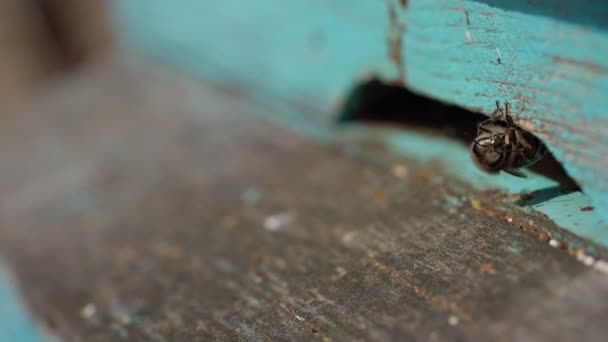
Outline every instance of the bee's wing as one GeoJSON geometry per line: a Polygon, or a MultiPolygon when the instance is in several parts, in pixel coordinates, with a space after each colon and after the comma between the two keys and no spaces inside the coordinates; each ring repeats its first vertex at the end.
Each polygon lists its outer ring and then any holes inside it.
{"type": "Polygon", "coordinates": [[[512,169],[505,169],[502,171],[504,171],[514,176],[522,178],[527,178],[527,175],[521,171],[520,170],[512,169]]]}

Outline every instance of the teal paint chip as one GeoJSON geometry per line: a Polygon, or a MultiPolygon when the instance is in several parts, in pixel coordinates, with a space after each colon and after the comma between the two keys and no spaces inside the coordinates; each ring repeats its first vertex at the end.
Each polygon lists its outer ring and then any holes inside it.
{"type": "Polygon", "coordinates": [[[41,329],[32,319],[24,306],[13,280],[5,266],[0,263],[0,342],[37,342],[54,341],[58,341],[46,335],[41,329]]]}

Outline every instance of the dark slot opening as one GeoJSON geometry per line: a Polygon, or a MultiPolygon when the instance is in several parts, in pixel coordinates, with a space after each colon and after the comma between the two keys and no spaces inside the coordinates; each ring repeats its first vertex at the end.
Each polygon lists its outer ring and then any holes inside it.
{"type": "MultiPolygon", "coordinates": [[[[424,130],[430,133],[443,135],[468,146],[476,136],[477,123],[487,118],[485,115],[447,104],[413,93],[402,86],[384,83],[376,79],[372,79],[357,86],[351,93],[343,109],[338,118],[339,123],[355,122],[382,123],[388,123],[414,129],[424,130]]],[[[575,181],[568,176],[563,167],[550,152],[545,158],[533,165],[529,169],[556,181],[564,188],[570,190],[581,190],[575,181]]]]}

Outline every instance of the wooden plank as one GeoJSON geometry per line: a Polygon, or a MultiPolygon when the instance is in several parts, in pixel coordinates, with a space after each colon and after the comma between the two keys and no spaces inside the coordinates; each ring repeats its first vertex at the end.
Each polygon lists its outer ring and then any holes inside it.
{"type": "Polygon", "coordinates": [[[116,20],[123,43],[132,50],[144,51],[161,62],[168,63],[184,71],[228,87],[235,87],[243,91],[248,88],[251,94],[290,99],[298,103],[327,110],[343,97],[353,83],[366,73],[374,72],[391,78],[397,76],[399,69],[388,56],[386,48],[386,31],[390,24],[386,3],[382,1],[363,2],[355,6],[344,0],[306,0],[292,1],[288,7],[274,0],[264,0],[248,3],[236,0],[218,2],[191,0],[182,1],[178,7],[161,0],[136,0],[132,1],[114,1],[116,20]]]}
{"type": "MultiPolygon", "coordinates": [[[[198,77],[264,104],[277,119],[292,128],[316,130],[331,119],[351,85],[373,73],[391,82],[406,79],[408,86],[417,91],[473,110],[490,113],[496,100],[509,100],[514,106],[519,123],[540,135],[574,178],[583,186],[586,193],[559,197],[548,205],[527,207],[545,213],[565,228],[608,247],[608,206],[605,195],[605,159],[599,158],[608,145],[602,132],[604,100],[600,93],[606,88],[606,79],[601,72],[595,77],[588,67],[601,64],[597,56],[605,55],[605,34],[598,26],[603,8],[600,2],[588,1],[576,8],[566,2],[563,16],[554,4],[524,10],[525,2],[491,2],[492,9],[482,2],[443,1],[430,3],[421,1],[382,1],[353,4],[347,1],[296,1],[285,7],[270,0],[246,4],[226,1],[221,4],[184,0],[179,7],[162,1],[118,1],[114,3],[119,31],[125,45],[181,70],[190,76],[198,77]],[[469,14],[469,32],[474,42],[467,43],[465,11],[469,14]],[[590,215],[571,208],[596,207],[590,215]],[[502,55],[500,64],[496,63],[499,51],[502,55]],[[585,13],[595,13],[586,19],[585,13]],[[541,35],[550,36],[544,42],[541,35]]],[[[488,179],[472,168],[464,150],[450,149],[462,163],[452,165],[468,180],[483,178],[489,187],[499,188],[512,193],[532,192],[545,193],[558,185],[545,179],[522,180],[501,176],[488,179]]],[[[432,154],[442,160],[441,154],[427,151],[424,144],[415,144],[409,147],[399,143],[400,149],[417,158],[432,154]]]]}
{"type": "Polygon", "coordinates": [[[408,86],[421,93],[480,112],[492,113],[495,100],[510,101],[520,124],[540,136],[573,178],[580,183],[585,193],[592,198],[604,219],[608,218],[608,136],[605,132],[608,127],[608,100],[605,95],[608,91],[608,38],[605,19],[608,15],[608,3],[590,0],[580,1],[457,1],[444,0],[431,2],[410,0],[405,18],[407,29],[404,39],[407,43],[403,49],[408,86]]]}
{"type": "MultiPolygon", "coordinates": [[[[389,153],[378,140],[321,142],[268,122],[266,110],[233,95],[182,81],[169,74],[114,65],[82,73],[0,126],[0,152],[6,157],[0,167],[3,190],[0,194],[0,249],[18,275],[20,286],[35,315],[66,340],[106,341],[111,340],[151,341],[232,339],[239,340],[460,340],[603,341],[606,334],[606,274],[585,266],[559,248],[551,248],[545,241],[550,234],[566,234],[540,214],[521,215],[500,193],[480,192],[446,173],[440,165],[430,166],[389,153]]],[[[606,249],[595,246],[599,256],[608,256],[606,249]]]]}

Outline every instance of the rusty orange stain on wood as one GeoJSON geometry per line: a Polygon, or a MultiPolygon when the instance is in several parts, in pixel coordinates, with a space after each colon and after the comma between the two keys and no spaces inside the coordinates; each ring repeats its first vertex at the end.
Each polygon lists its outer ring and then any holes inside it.
{"type": "Polygon", "coordinates": [[[322,341],[326,342],[330,342],[333,340],[327,334],[322,331],[321,327],[314,322],[299,315],[296,310],[287,304],[283,302],[279,303],[279,307],[289,314],[294,317],[296,321],[301,323],[305,326],[316,335],[321,335],[322,341]]]}
{"type": "Polygon", "coordinates": [[[134,247],[130,246],[122,246],[115,251],[114,255],[116,259],[119,263],[128,263],[132,262],[136,260],[138,256],[138,252],[137,251],[134,247]]]}
{"type": "Polygon", "coordinates": [[[172,243],[165,241],[159,241],[153,246],[153,250],[158,256],[169,259],[176,260],[183,258],[183,253],[182,249],[178,246],[172,243]]]}
{"type": "Polygon", "coordinates": [[[234,215],[226,215],[221,219],[221,223],[222,227],[228,228],[230,229],[236,227],[239,223],[239,218],[234,215]]]}
{"type": "Polygon", "coordinates": [[[263,253],[260,251],[258,251],[252,255],[251,258],[251,262],[254,266],[258,266],[259,265],[263,262],[265,257],[263,253]]]}
{"type": "Polygon", "coordinates": [[[452,315],[457,317],[462,321],[468,322],[473,324],[477,324],[477,321],[468,313],[457,304],[444,297],[444,296],[432,294],[427,290],[414,284],[396,270],[380,262],[371,255],[368,257],[371,261],[374,268],[390,277],[394,281],[400,285],[408,289],[413,290],[414,294],[421,299],[435,307],[447,312],[452,315]]]}
{"type": "Polygon", "coordinates": [[[478,200],[472,200],[471,202],[471,206],[476,210],[482,210],[483,208],[480,201],[478,200]]]}
{"type": "Polygon", "coordinates": [[[581,67],[591,72],[598,74],[608,75],[608,67],[589,61],[581,61],[569,58],[562,57],[558,56],[552,56],[552,60],[556,63],[563,64],[576,67],[581,67]]]}
{"type": "Polygon", "coordinates": [[[334,239],[340,239],[345,235],[348,233],[348,232],[344,226],[340,225],[337,225],[333,227],[328,231],[329,238],[334,239]]]}
{"type": "Polygon", "coordinates": [[[482,263],[479,268],[481,272],[486,273],[494,273],[494,267],[492,263],[488,262],[484,263],[482,263]]]}
{"type": "Polygon", "coordinates": [[[447,7],[447,10],[459,12],[464,12],[468,10],[466,8],[456,7],[447,7]]]}
{"type": "Polygon", "coordinates": [[[374,204],[377,205],[381,205],[385,203],[386,201],[386,193],[382,192],[379,191],[379,192],[374,193],[373,198],[374,204]]]}

